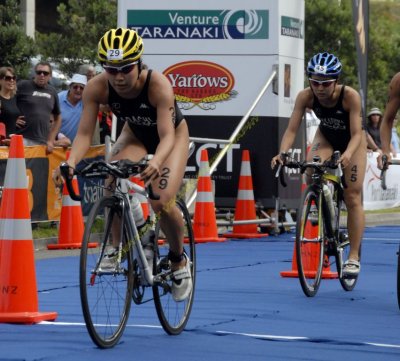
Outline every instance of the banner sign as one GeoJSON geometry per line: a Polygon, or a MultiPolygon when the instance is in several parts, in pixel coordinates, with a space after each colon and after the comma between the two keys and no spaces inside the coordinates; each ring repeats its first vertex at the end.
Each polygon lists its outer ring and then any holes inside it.
{"type": "Polygon", "coordinates": [[[369,31],[369,0],[353,0],[353,18],[357,53],[358,67],[358,75],[360,86],[360,91],[362,103],[363,119],[365,119],[367,102],[367,79],[368,53],[369,31]]]}
{"type": "Polygon", "coordinates": [[[381,186],[381,182],[380,178],[381,172],[377,167],[377,159],[378,153],[369,152],[367,160],[367,166],[363,188],[363,192],[364,210],[374,210],[391,208],[400,206],[400,186],[399,182],[400,176],[400,167],[394,166],[390,166],[386,173],[386,183],[387,189],[383,190],[381,186]]]}
{"type": "MultiPolygon", "coordinates": [[[[66,160],[66,150],[63,148],[55,148],[51,155],[46,155],[46,146],[33,146],[24,148],[26,163],[26,169],[28,180],[28,185],[29,205],[31,213],[31,221],[59,220],[62,204],[62,195],[59,190],[55,186],[52,179],[52,172],[61,162],[66,160]]],[[[81,180],[78,176],[78,180],[82,202],[83,215],[87,216],[92,204],[99,198],[101,192],[96,185],[102,185],[102,181],[94,180],[81,180]]],[[[6,170],[9,148],[7,147],[0,147],[0,185],[4,185],[4,179],[6,170]]],[[[86,161],[99,158],[104,158],[105,150],[104,144],[99,146],[92,146],[85,157],[86,161]]],[[[83,161],[77,166],[84,166],[83,161]]]]}
{"type": "MultiPolygon", "coordinates": [[[[239,0],[192,0],[188,3],[177,0],[154,0],[146,2],[135,0],[118,1],[118,26],[134,29],[143,37],[144,49],[143,61],[150,68],[162,72],[172,85],[178,105],[188,123],[191,137],[229,140],[242,117],[249,111],[275,69],[277,73],[275,87],[271,84],[259,101],[238,137],[212,175],[215,185],[217,206],[233,207],[237,195],[242,153],[243,148],[250,150],[255,199],[265,206],[275,206],[275,197],[285,198],[292,190],[279,188],[268,165],[271,158],[278,153],[280,140],[294,105],[296,95],[304,86],[304,0],[248,0],[244,2],[239,0]]],[[[225,145],[214,142],[196,144],[195,151],[188,161],[186,177],[197,178],[201,149],[209,149],[209,158],[213,159],[225,145]]],[[[300,136],[294,147],[295,153],[304,148],[304,137],[300,136]]],[[[300,187],[295,180],[289,187],[295,190],[297,200],[300,187]]]]}

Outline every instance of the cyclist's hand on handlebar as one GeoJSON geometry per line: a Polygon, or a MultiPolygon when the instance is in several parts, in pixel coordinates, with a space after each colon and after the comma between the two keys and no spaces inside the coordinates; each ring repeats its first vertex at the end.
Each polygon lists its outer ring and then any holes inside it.
{"type": "Polygon", "coordinates": [[[148,161],[146,169],[140,174],[140,178],[145,182],[145,186],[147,186],[150,182],[159,177],[160,173],[160,166],[161,166],[156,159],[152,158],[152,159],[148,161]]]}
{"type": "Polygon", "coordinates": [[[377,158],[377,165],[378,169],[382,170],[386,170],[389,166],[390,162],[392,158],[390,153],[386,154],[380,153],[379,154],[377,158]],[[384,162],[384,158],[385,160],[385,165],[384,162]]]}
{"type": "Polygon", "coordinates": [[[352,155],[346,151],[341,155],[341,156],[339,160],[342,166],[342,168],[346,168],[349,164],[350,165],[352,155]]]}
{"type": "Polygon", "coordinates": [[[284,157],[283,159],[282,154],[280,154],[276,155],[276,156],[272,158],[271,163],[271,169],[274,169],[277,165],[281,164],[282,166],[284,163],[284,157]]]}
{"type": "MultiPolygon", "coordinates": [[[[56,187],[61,187],[63,184],[63,178],[60,171],[60,166],[57,167],[57,168],[53,170],[52,177],[54,183],[56,187]]],[[[72,178],[74,173],[72,172],[74,172],[72,166],[71,168],[70,166],[69,171],[70,178],[72,178]]]]}

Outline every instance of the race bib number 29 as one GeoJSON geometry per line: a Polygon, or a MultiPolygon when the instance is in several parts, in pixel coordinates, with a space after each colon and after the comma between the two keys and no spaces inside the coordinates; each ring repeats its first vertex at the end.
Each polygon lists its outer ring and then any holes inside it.
{"type": "Polygon", "coordinates": [[[107,59],[110,60],[122,60],[123,58],[123,49],[109,49],[107,52],[107,59]]]}

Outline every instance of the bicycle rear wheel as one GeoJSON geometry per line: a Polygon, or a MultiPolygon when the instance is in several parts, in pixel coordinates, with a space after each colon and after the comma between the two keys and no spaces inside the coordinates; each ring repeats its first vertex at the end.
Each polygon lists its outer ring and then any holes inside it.
{"type": "MultiPolygon", "coordinates": [[[[103,272],[99,269],[99,264],[104,254],[111,245],[111,224],[116,217],[120,218],[122,212],[117,198],[111,196],[101,198],[92,208],[86,223],[80,258],[80,292],[82,309],[87,329],[94,343],[101,348],[113,347],[121,337],[128,319],[131,305],[133,277],[131,253],[128,248],[122,250],[122,261],[115,271],[103,272]],[[98,247],[94,249],[88,248],[89,243],[98,242],[98,247]]],[[[126,241],[126,231],[124,237],[126,241]]],[[[123,244],[128,245],[128,241],[123,244]]]]}
{"type": "Polygon", "coordinates": [[[399,309],[400,309],[400,248],[399,246],[399,250],[397,254],[398,255],[397,272],[397,297],[399,309]]]}
{"type": "MultiPolygon", "coordinates": [[[[196,273],[196,260],[195,243],[190,216],[185,204],[181,201],[177,199],[176,204],[183,218],[185,239],[184,244],[184,251],[188,256],[190,261],[192,282],[193,286],[190,294],[184,301],[176,302],[171,295],[171,288],[172,280],[168,280],[163,284],[153,286],[153,293],[155,305],[158,317],[163,328],[168,334],[173,335],[180,334],[188,322],[192,307],[194,296],[196,273]]],[[[164,272],[168,273],[170,269],[168,259],[169,246],[158,224],[156,228],[155,247],[156,251],[155,254],[158,259],[158,263],[154,262],[156,269],[156,273],[164,272]],[[165,245],[160,244],[164,241],[165,245]]]]}
{"type": "Polygon", "coordinates": [[[324,230],[323,215],[321,214],[320,197],[310,185],[305,192],[303,198],[300,208],[300,213],[297,218],[296,235],[296,255],[299,279],[302,289],[306,296],[313,297],[317,293],[320,283],[323,269],[324,251],[324,230]]]}

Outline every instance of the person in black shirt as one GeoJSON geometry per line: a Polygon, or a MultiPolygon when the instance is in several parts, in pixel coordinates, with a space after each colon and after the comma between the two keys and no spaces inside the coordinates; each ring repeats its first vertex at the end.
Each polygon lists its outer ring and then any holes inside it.
{"type": "Polygon", "coordinates": [[[61,119],[59,102],[56,90],[52,86],[48,84],[51,77],[52,71],[51,64],[45,61],[41,61],[35,65],[35,76],[33,80],[22,80],[18,82],[17,96],[17,105],[24,117],[24,121],[17,133],[24,136],[24,146],[43,145],[47,146],[46,153],[52,153],[54,146],[54,142],[61,126],[61,119]],[[52,128],[50,128],[50,115],[54,114],[54,123],[52,128]]]}
{"type": "Polygon", "coordinates": [[[15,134],[17,124],[23,121],[23,118],[20,111],[17,106],[15,94],[16,94],[16,78],[14,70],[12,67],[1,67],[0,70],[0,122],[5,123],[6,133],[6,138],[9,138],[11,134],[15,134]]]}
{"type": "MultiPolygon", "coordinates": [[[[367,138],[362,126],[361,98],[358,92],[351,87],[338,84],[338,78],[342,70],[342,66],[339,60],[335,55],[325,52],[314,55],[307,64],[307,72],[310,86],[299,92],[296,99],[294,109],[290,118],[288,126],[283,136],[280,147],[280,153],[288,152],[294,141],[304,114],[307,108],[311,108],[320,120],[319,126],[307,157],[310,162],[316,154],[323,160],[329,159],[334,151],[338,150],[342,153],[340,160],[347,185],[344,191],[344,198],[348,213],[348,228],[350,243],[349,257],[344,266],[343,273],[349,275],[357,275],[360,270],[359,252],[365,224],[365,219],[362,200],[362,192],[367,160],[367,138]]],[[[271,159],[272,169],[278,163],[283,163],[280,154],[271,159]]]]}

